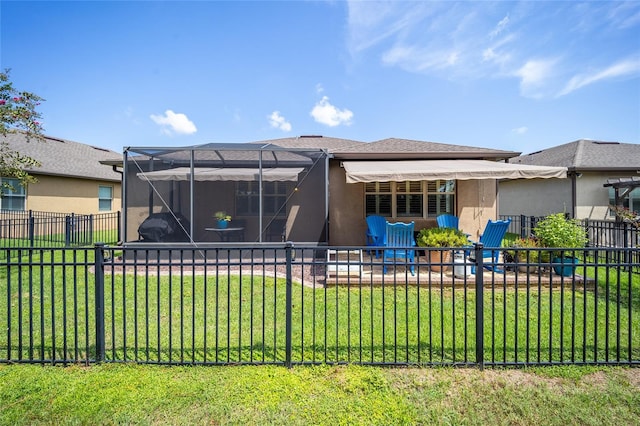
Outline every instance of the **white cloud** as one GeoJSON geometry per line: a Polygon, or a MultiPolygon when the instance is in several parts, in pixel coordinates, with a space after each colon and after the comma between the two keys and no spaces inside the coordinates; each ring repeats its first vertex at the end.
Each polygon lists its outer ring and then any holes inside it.
{"type": "Polygon", "coordinates": [[[512,132],[516,134],[520,135],[524,134],[528,132],[528,128],[526,126],[522,126],[517,128],[512,129],[512,132]]]}
{"type": "Polygon", "coordinates": [[[520,86],[522,95],[528,97],[539,98],[545,95],[544,91],[547,82],[552,77],[556,60],[550,59],[544,60],[528,60],[520,69],[516,71],[515,75],[521,79],[520,86]]]}
{"type": "Polygon", "coordinates": [[[374,1],[350,0],[348,4],[348,47],[355,62],[370,66],[368,58],[380,61],[387,66],[448,80],[476,80],[488,78],[519,78],[521,96],[536,98],[553,98],[591,84],[615,77],[637,75],[637,61],[623,61],[637,54],[637,45],[630,41],[636,39],[640,18],[640,2],[555,2],[492,2],[490,6],[482,2],[406,2],[386,0],[374,1]]]}
{"type": "Polygon", "coordinates": [[[580,74],[572,77],[564,88],[557,96],[563,96],[583,87],[597,82],[601,80],[609,79],[629,75],[640,74],[640,59],[632,59],[630,60],[625,60],[612,65],[601,71],[588,74],[580,74]]]}
{"type": "Polygon", "coordinates": [[[184,114],[175,112],[171,110],[166,110],[164,115],[150,115],[150,118],[157,124],[161,126],[162,130],[165,134],[172,135],[173,133],[182,134],[194,134],[197,130],[195,124],[184,114]]]}
{"type": "Polygon", "coordinates": [[[347,109],[340,110],[330,103],[328,96],[324,96],[313,108],[310,114],[314,119],[317,122],[333,127],[343,124],[346,125],[350,125],[353,117],[353,112],[347,109]]]}
{"type": "Polygon", "coordinates": [[[316,93],[318,93],[319,94],[324,92],[324,88],[322,84],[321,83],[317,83],[319,84],[316,84],[316,93]]]}
{"type": "Polygon", "coordinates": [[[495,38],[497,36],[503,31],[508,24],[509,22],[509,15],[507,15],[501,20],[491,32],[489,35],[491,39],[495,38]]]}
{"type": "Polygon", "coordinates": [[[279,111],[273,111],[269,117],[269,121],[271,126],[287,132],[291,131],[292,127],[290,123],[281,115],[279,111]]]}

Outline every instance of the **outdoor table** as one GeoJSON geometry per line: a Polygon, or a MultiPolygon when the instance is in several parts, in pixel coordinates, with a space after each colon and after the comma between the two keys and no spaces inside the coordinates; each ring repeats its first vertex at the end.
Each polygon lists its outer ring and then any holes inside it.
{"type": "Polygon", "coordinates": [[[209,228],[205,228],[206,231],[211,231],[216,233],[222,242],[237,241],[244,241],[244,227],[237,227],[217,228],[211,227],[209,228]]]}

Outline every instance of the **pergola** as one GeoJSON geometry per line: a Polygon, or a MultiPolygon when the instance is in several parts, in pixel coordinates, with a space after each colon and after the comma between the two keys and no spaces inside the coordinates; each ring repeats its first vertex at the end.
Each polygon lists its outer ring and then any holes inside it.
{"type": "Polygon", "coordinates": [[[624,207],[624,201],[629,195],[633,190],[640,187],[640,177],[624,177],[622,178],[612,178],[607,180],[607,182],[602,186],[607,187],[611,187],[614,189],[615,199],[615,206],[620,207],[624,207]]]}

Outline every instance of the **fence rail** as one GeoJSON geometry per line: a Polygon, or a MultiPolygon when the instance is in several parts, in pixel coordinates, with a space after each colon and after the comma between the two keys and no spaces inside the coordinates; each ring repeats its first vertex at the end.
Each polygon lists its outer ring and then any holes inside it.
{"type": "Polygon", "coordinates": [[[574,364],[640,365],[640,249],[589,248],[570,252],[580,263],[565,263],[569,256],[552,259],[550,251],[523,249],[513,262],[486,263],[480,254],[489,248],[425,249],[418,253],[413,275],[406,259],[383,270],[383,256],[365,247],[323,247],[286,244],[253,246],[233,243],[189,248],[154,244],[142,247],[46,248],[11,248],[0,264],[0,362],[51,363],[137,362],[159,364],[293,364],[434,365],[499,366],[574,364]],[[439,256],[433,261],[429,255],[433,252],[439,256]]]}
{"type": "Polygon", "coordinates": [[[0,247],[4,248],[13,247],[41,247],[82,246],[91,245],[97,241],[105,241],[111,243],[115,243],[120,240],[121,218],[121,212],[82,215],[71,213],[56,213],[32,211],[20,211],[0,210],[0,247]]]}
{"type": "MultiPolygon", "coordinates": [[[[578,222],[584,229],[589,239],[589,245],[596,247],[606,247],[629,248],[640,247],[640,229],[636,228],[633,224],[626,222],[620,222],[608,220],[579,219],[578,222]]],[[[519,215],[519,216],[500,215],[500,219],[511,219],[508,232],[512,233],[524,238],[534,235],[534,229],[537,223],[545,217],[519,215]]]]}

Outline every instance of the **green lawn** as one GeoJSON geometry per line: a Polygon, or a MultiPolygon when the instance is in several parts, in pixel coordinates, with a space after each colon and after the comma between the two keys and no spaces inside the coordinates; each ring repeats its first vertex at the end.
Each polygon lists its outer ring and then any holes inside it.
{"type": "MultiPolygon", "coordinates": [[[[165,366],[128,363],[102,363],[83,366],[85,358],[95,356],[93,249],[82,251],[57,251],[52,259],[46,251],[33,253],[33,268],[0,266],[0,360],[37,357],[77,360],[64,366],[0,365],[0,425],[31,424],[324,424],[388,425],[393,424],[640,425],[640,368],[557,366],[503,370],[499,368],[385,368],[353,365],[279,366],[165,366]]],[[[284,280],[247,275],[191,275],[191,270],[176,268],[171,275],[106,275],[105,307],[107,359],[200,362],[283,362],[286,288],[284,280]]],[[[475,360],[475,292],[471,289],[441,288],[438,283],[422,288],[401,286],[307,288],[295,283],[292,288],[292,356],[294,361],[465,363],[475,360]]],[[[640,359],[640,279],[622,268],[588,267],[585,273],[597,282],[593,289],[573,291],[569,282],[563,290],[533,287],[503,288],[499,283],[484,294],[486,360],[499,363],[529,360],[578,361],[640,359]]]]}
{"type": "Polygon", "coordinates": [[[553,367],[517,370],[490,370],[439,368],[426,369],[343,366],[308,366],[289,369],[274,366],[170,367],[124,364],[102,364],[89,367],[72,366],[67,368],[14,365],[0,365],[0,425],[66,424],[162,424],[183,425],[202,424],[225,425],[414,425],[418,424],[521,425],[640,425],[640,369],[609,367],[553,367]]]}

